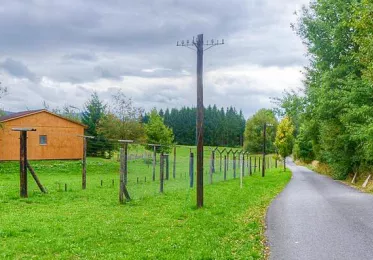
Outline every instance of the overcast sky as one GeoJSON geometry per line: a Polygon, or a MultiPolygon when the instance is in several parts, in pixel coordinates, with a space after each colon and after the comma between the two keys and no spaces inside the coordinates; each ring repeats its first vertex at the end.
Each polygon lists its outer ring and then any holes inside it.
{"type": "Polygon", "coordinates": [[[9,89],[9,93],[0,103],[5,110],[16,111],[41,108],[44,100],[52,107],[61,107],[65,104],[81,107],[95,90],[105,102],[110,102],[110,96],[120,88],[138,105],[146,109],[188,106],[196,106],[196,53],[184,47],[176,47],[177,41],[190,39],[203,32],[205,40],[224,39],[225,45],[212,48],[204,54],[204,81],[205,105],[215,104],[219,107],[233,106],[244,111],[245,116],[249,116],[262,107],[271,107],[270,97],[281,96],[282,90],[300,87],[302,78],[301,70],[306,63],[304,47],[289,25],[297,19],[293,13],[309,2],[306,0],[124,0],[0,0],[0,82],[9,89]]]}

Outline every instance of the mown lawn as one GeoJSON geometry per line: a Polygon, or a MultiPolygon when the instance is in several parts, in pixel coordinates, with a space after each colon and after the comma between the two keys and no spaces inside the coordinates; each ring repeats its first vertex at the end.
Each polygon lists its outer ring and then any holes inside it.
{"type": "Polygon", "coordinates": [[[18,163],[0,163],[0,258],[11,259],[170,259],[260,259],[264,257],[264,215],[271,200],[280,192],[290,179],[290,172],[284,173],[280,168],[267,170],[267,176],[263,179],[258,172],[244,178],[242,190],[238,178],[234,180],[231,167],[228,172],[229,180],[223,181],[221,172],[214,173],[214,185],[208,185],[208,175],[205,175],[205,207],[199,211],[195,207],[195,189],[187,187],[189,180],[185,176],[188,159],[182,152],[178,158],[176,179],[166,181],[164,194],[158,193],[159,181],[151,182],[151,168],[140,159],[129,163],[129,181],[128,188],[134,200],[124,205],[118,205],[118,174],[119,164],[114,160],[88,158],[88,183],[87,190],[81,191],[81,166],[79,161],[59,161],[31,162],[41,181],[48,188],[48,194],[41,195],[29,174],[29,199],[19,199],[18,163]],[[68,192],[63,191],[65,182],[68,186],[68,192]]]}

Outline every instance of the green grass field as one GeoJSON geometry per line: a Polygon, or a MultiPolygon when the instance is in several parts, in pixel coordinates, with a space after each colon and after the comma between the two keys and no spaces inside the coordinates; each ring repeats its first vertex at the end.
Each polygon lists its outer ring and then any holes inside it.
{"type": "MultiPolygon", "coordinates": [[[[213,185],[209,184],[208,170],[209,166],[208,158],[210,154],[207,148],[205,159],[205,207],[199,211],[195,207],[195,188],[189,188],[188,167],[188,148],[178,148],[176,178],[172,179],[172,156],[170,156],[170,180],[165,181],[164,194],[159,194],[159,166],[155,182],[151,181],[152,167],[140,159],[129,162],[129,176],[128,189],[133,200],[121,206],[118,202],[119,163],[114,160],[88,158],[87,177],[87,190],[81,191],[81,161],[52,161],[30,162],[43,184],[48,189],[48,194],[41,194],[29,174],[29,199],[19,199],[19,166],[17,162],[0,163],[0,258],[11,259],[178,259],[260,259],[264,257],[264,216],[269,203],[280,192],[290,179],[290,172],[284,172],[280,169],[268,169],[264,179],[257,170],[252,176],[247,176],[247,168],[241,190],[239,178],[233,179],[232,162],[229,166],[228,180],[223,182],[223,175],[219,170],[219,160],[216,161],[216,172],[213,177],[213,185]],[[63,191],[65,182],[69,191],[63,191]]],[[[130,153],[138,153],[134,148],[130,153]]]]}

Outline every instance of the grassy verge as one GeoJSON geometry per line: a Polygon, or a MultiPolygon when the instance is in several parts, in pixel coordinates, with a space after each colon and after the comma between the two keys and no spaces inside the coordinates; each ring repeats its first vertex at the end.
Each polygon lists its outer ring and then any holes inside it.
{"type": "MultiPolygon", "coordinates": [[[[134,200],[124,205],[119,205],[117,183],[113,187],[110,179],[117,179],[117,164],[112,162],[105,164],[105,160],[93,159],[89,158],[89,184],[86,191],[80,190],[80,163],[75,161],[57,162],[34,162],[35,169],[45,186],[49,187],[49,194],[41,195],[30,180],[30,199],[18,199],[18,165],[14,163],[0,164],[0,258],[11,259],[188,259],[260,259],[264,257],[264,225],[263,220],[268,206],[272,199],[280,192],[290,179],[290,173],[277,169],[268,170],[265,178],[260,177],[259,173],[244,178],[242,190],[239,185],[239,179],[232,179],[205,186],[205,207],[200,210],[195,210],[195,189],[188,188],[188,180],[182,177],[167,181],[164,194],[157,193],[158,182],[142,182],[137,184],[137,175],[133,174],[128,187],[134,196],[134,200]],[[70,182],[68,192],[58,190],[58,183],[70,182]],[[104,185],[99,184],[104,178],[104,185]]],[[[149,177],[147,166],[141,160],[133,163],[132,167],[143,177],[137,167],[144,167],[145,173],[149,177]]],[[[215,179],[220,178],[221,173],[217,173],[215,179]]]]}

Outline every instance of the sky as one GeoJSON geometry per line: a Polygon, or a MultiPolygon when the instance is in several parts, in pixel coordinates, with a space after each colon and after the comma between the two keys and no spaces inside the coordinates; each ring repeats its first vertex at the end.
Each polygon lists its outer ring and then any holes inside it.
{"type": "Polygon", "coordinates": [[[272,108],[271,97],[280,97],[285,89],[295,89],[302,86],[302,71],[307,62],[305,55],[306,51],[299,38],[289,26],[297,20],[294,12],[300,10],[307,0],[116,0],[0,0],[0,82],[9,89],[9,94],[0,101],[0,107],[8,111],[18,111],[43,108],[44,101],[52,108],[68,105],[81,108],[95,90],[101,99],[110,105],[112,95],[121,90],[137,105],[148,111],[154,107],[161,109],[196,105],[196,53],[188,48],[176,46],[177,41],[189,40],[203,32],[205,40],[224,40],[225,44],[208,49],[204,55],[204,106],[215,104],[219,107],[234,106],[248,117],[261,108],[272,108]]]}

